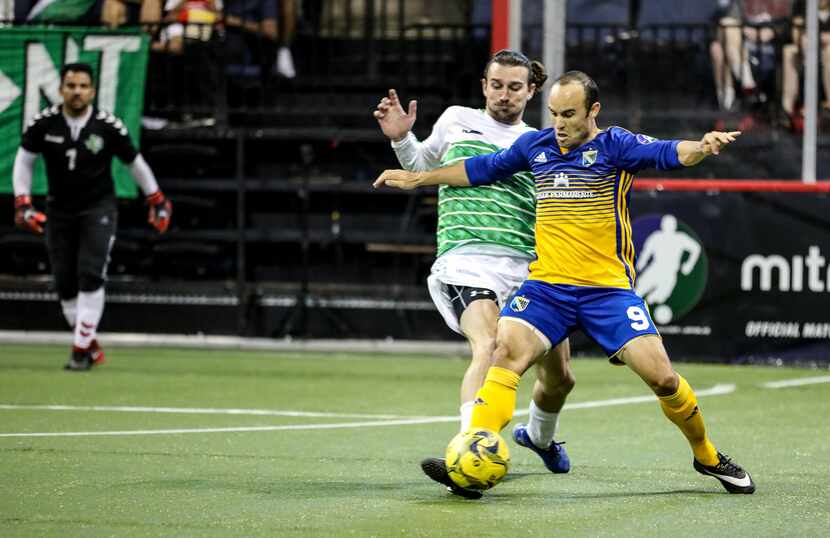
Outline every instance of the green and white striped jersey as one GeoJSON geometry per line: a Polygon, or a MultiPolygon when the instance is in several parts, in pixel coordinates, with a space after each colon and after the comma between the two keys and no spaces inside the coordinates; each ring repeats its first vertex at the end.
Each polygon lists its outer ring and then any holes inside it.
{"type": "MultiPolygon", "coordinates": [[[[437,239],[437,256],[461,246],[488,245],[515,250],[516,254],[525,257],[534,257],[535,185],[530,171],[514,175],[511,179],[493,184],[475,187],[460,187],[440,186],[439,192],[437,239]]],[[[495,120],[484,111],[453,105],[443,113],[434,125],[431,135],[420,144],[411,132],[406,139],[392,145],[401,164],[406,170],[421,171],[452,164],[475,155],[491,153],[510,146],[520,135],[535,129],[524,124],[506,125],[495,120]]]]}

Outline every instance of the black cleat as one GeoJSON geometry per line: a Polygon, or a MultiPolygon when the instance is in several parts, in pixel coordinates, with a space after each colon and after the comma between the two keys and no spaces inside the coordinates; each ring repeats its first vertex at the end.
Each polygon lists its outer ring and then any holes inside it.
{"type": "Polygon", "coordinates": [[[447,487],[448,491],[456,495],[469,499],[480,499],[482,496],[482,492],[463,488],[455,484],[451,479],[446,469],[445,459],[435,458],[428,458],[421,461],[421,469],[429,478],[447,487]]]}
{"type": "Polygon", "coordinates": [[[64,366],[64,370],[71,371],[89,371],[95,363],[91,351],[87,350],[85,351],[77,350],[73,350],[68,361],[64,366]]]}
{"type": "Polygon", "coordinates": [[[702,464],[695,459],[693,462],[694,469],[701,474],[714,477],[719,480],[724,487],[729,493],[752,494],[755,490],[755,485],[750,475],[741,467],[727,456],[718,452],[719,463],[714,466],[706,466],[702,464]]]}

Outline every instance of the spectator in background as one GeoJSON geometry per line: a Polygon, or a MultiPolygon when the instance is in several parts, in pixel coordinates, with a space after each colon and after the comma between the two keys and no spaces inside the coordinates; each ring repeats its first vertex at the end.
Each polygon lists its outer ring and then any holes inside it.
{"type": "Polygon", "coordinates": [[[110,28],[117,28],[124,25],[131,26],[141,24],[149,33],[153,34],[157,31],[161,13],[161,0],[103,0],[101,14],[101,23],[110,28]]]}
{"type": "Polygon", "coordinates": [[[296,23],[296,0],[230,0],[225,11],[225,22],[228,51],[231,58],[230,63],[242,66],[248,65],[257,66],[263,87],[269,85],[272,71],[276,71],[292,79],[294,75],[293,59],[288,48],[294,36],[296,23]]]}
{"type": "Polygon", "coordinates": [[[218,101],[224,97],[218,90],[221,65],[217,51],[218,46],[215,26],[221,18],[222,0],[166,0],[162,17],[163,25],[152,45],[149,71],[154,73],[155,77],[148,77],[147,96],[156,107],[166,107],[181,113],[181,120],[188,126],[211,126],[215,124],[218,101]]]}
{"type": "Polygon", "coordinates": [[[719,106],[724,110],[730,110],[733,106],[736,98],[735,83],[740,85],[741,93],[754,102],[765,102],[774,86],[777,66],[775,44],[776,36],[775,25],[785,20],[789,16],[790,0],[719,0],[716,18],[718,26],[716,40],[709,46],[719,106]]]}
{"type": "MultiPolygon", "coordinates": [[[[803,64],[804,53],[807,45],[805,31],[806,23],[805,18],[806,2],[802,0],[796,0],[793,10],[792,25],[792,41],[784,45],[782,53],[782,90],[781,105],[789,121],[789,127],[796,132],[803,130],[803,118],[801,112],[797,108],[800,90],[800,68],[803,64]]],[[[819,62],[821,74],[823,97],[821,108],[824,113],[830,113],[830,0],[819,0],[818,11],[819,23],[819,62]]]]}
{"type": "Polygon", "coordinates": [[[281,12],[279,41],[280,45],[277,55],[277,60],[274,68],[277,74],[293,80],[296,75],[291,47],[296,33],[296,26],[298,18],[296,0],[282,0],[280,3],[281,12]]]}
{"type": "Polygon", "coordinates": [[[166,25],[159,34],[159,39],[152,44],[153,50],[168,52],[174,54],[182,54],[183,52],[185,38],[197,41],[208,42],[213,38],[213,26],[221,17],[222,4],[221,0],[165,0],[163,21],[166,25]]]}
{"type": "Polygon", "coordinates": [[[15,20],[14,11],[14,0],[0,0],[0,24],[6,24],[11,23],[15,20]]]}

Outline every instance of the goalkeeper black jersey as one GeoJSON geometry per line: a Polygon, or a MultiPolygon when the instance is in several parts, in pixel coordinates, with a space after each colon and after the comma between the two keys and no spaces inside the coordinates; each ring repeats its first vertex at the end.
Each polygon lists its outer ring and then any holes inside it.
{"type": "Polygon", "coordinates": [[[42,155],[46,165],[49,209],[67,213],[76,213],[97,205],[104,200],[116,198],[111,170],[113,156],[128,164],[133,162],[138,153],[123,122],[111,113],[96,108],[92,108],[92,113],[75,140],[71,135],[70,127],[61,110],[61,105],[55,105],[40,112],[27,127],[22,136],[21,147],[30,152],[42,155]]]}

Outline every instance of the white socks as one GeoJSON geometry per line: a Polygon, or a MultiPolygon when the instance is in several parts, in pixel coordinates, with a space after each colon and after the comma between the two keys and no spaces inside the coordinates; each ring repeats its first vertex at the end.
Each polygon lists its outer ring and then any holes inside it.
{"type": "Polygon", "coordinates": [[[102,315],[104,307],[104,288],[102,287],[92,292],[79,292],[77,299],[77,322],[75,326],[74,341],[74,346],[83,349],[87,349],[95,338],[97,331],[97,327],[102,315]]]}
{"type": "Polygon", "coordinates": [[[533,444],[539,448],[545,449],[549,447],[554,440],[558,424],[559,413],[547,412],[537,407],[534,401],[531,400],[529,408],[529,419],[527,427],[527,432],[533,444]]]}
{"type": "Polygon", "coordinates": [[[460,408],[461,423],[461,427],[460,432],[464,432],[468,430],[470,426],[474,405],[474,401],[467,401],[462,404],[460,408]]]}
{"type": "Polygon", "coordinates": [[[77,295],[76,297],[68,300],[61,300],[61,305],[64,316],[69,326],[74,329],[76,324],[77,308],[77,295]]]}

